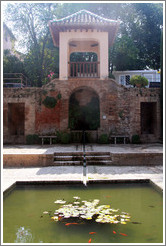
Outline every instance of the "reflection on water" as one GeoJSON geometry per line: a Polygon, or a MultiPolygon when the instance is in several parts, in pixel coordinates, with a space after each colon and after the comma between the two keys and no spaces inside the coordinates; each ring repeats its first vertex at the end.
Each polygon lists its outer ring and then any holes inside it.
{"type": "Polygon", "coordinates": [[[28,243],[33,242],[33,239],[32,234],[30,230],[31,229],[26,229],[23,227],[19,227],[16,233],[16,238],[15,243],[28,243]]]}
{"type": "MultiPolygon", "coordinates": [[[[24,226],[20,226],[22,227],[19,227],[16,233],[16,241],[15,239],[14,243],[33,243],[34,238],[33,237],[30,229],[26,229],[24,226]]],[[[39,243],[43,243],[43,241],[39,241],[39,243]]]]}
{"type": "MultiPolygon", "coordinates": [[[[87,243],[91,239],[93,243],[97,243],[101,244],[106,243],[116,244],[121,243],[162,243],[163,237],[163,203],[162,194],[153,189],[150,184],[115,184],[111,184],[90,184],[86,187],[83,185],[53,185],[17,186],[9,195],[4,197],[3,214],[3,237],[4,243],[16,243],[17,245],[37,243],[66,243],[87,243]],[[87,201],[96,199],[100,200],[100,204],[106,204],[111,205],[112,208],[117,208],[123,211],[127,211],[131,216],[131,223],[123,224],[107,224],[93,223],[93,221],[89,220],[82,224],[68,224],[72,221],[67,220],[63,223],[56,222],[50,218],[53,217],[56,209],[58,209],[59,205],[55,204],[55,200],[65,200],[69,204],[73,203],[76,196],[80,198],[83,201],[87,201]],[[43,215],[43,211],[49,211],[44,217],[43,215]],[[94,232],[94,234],[88,234],[94,232]]],[[[84,170],[84,177],[88,176],[88,166],[84,170]]]]}
{"type": "Polygon", "coordinates": [[[87,185],[87,173],[86,166],[83,166],[83,183],[86,187],[87,185]]]}

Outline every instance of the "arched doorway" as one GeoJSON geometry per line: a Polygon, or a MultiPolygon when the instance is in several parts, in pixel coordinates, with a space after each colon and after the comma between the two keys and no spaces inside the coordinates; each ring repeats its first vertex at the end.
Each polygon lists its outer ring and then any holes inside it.
{"type": "Polygon", "coordinates": [[[71,95],[69,101],[69,128],[72,130],[97,130],[100,126],[100,105],[99,98],[96,92],[92,89],[88,87],[83,87],[74,91],[71,95]]]}

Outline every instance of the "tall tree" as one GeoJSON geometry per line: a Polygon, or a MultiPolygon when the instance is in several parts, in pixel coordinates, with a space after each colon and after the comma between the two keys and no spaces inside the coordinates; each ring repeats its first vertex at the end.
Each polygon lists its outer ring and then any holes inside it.
{"type": "Polygon", "coordinates": [[[28,49],[29,53],[29,57],[31,57],[32,66],[34,66],[34,71],[33,71],[36,76],[36,82],[39,87],[42,85],[43,71],[46,45],[50,34],[48,26],[48,21],[54,18],[54,14],[56,10],[57,4],[47,3],[15,3],[13,4],[8,4],[6,11],[7,20],[13,22],[15,30],[19,30],[19,34],[22,35],[22,45],[26,45],[28,49]]]}
{"type": "MultiPolygon", "coordinates": [[[[27,67],[32,77],[32,70],[35,76],[35,85],[42,86],[42,81],[48,71],[53,67],[53,63],[58,63],[58,54],[57,49],[53,48],[51,42],[51,38],[48,26],[48,21],[57,18],[62,18],[74,13],[82,9],[88,10],[106,18],[122,20],[120,26],[110,57],[110,60],[118,70],[127,69],[143,69],[147,68],[158,69],[160,66],[160,40],[161,28],[163,24],[163,9],[161,3],[92,3],[50,3],[20,3],[8,4],[6,10],[6,17],[8,21],[12,21],[14,23],[14,27],[22,38],[22,42],[28,49],[29,53],[26,60],[27,67]],[[54,60],[54,53],[56,58],[54,60]],[[32,69],[29,68],[31,64],[32,69]]],[[[57,70],[58,65],[55,65],[57,70]]]]}

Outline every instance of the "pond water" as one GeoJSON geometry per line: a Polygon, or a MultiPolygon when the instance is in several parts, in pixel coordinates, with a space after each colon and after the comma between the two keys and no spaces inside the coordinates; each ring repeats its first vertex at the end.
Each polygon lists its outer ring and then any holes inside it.
{"type": "Polygon", "coordinates": [[[163,243],[163,204],[162,193],[157,191],[148,183],[137,184],[139,183],[125,184],[90,184],[86,187],[77,184],[65,185],[19,185],[8,195],[4,195],[3,214],[3,242],[6,243],[89,243],[87,242],[96,243],[163,243]],[[67,222],[59,221],[55,222],[51,218],[54,214],[55,210],[62,206],[61,204],[55,204],[54,201],[58,199],[63,199],[68,202],[74,202],[74,196],[79,196],[81,200],[88,200],[99,199],[100,201],[99,205],[111,205],[112,208],[129,213],[131,217],[130,221],[126,224],[101,224],[91,220],[76,224],[66,225],[67,222]],[[91,232],[96,232],[93,234],[88,234],[91,232]],[[48,211],[48,213],[44,213],[42,212],[48,211]]]}

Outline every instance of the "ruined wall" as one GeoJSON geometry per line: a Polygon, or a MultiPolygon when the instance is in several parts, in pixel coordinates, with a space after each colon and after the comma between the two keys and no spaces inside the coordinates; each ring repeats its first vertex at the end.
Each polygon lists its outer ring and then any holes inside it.
{"type": "Polygon", "coordinates": [[[135,134],[141,135],[143,141],[150,141],[145,134],[141,134],[141,102],[154,102],[156,106],[155,127],[154,125],[155,130],[154,134],[151,134],[151,140],[156,141],[160,136],[160,99],[159,97],[160,89],[156,88],[146,88],[142,89],[134,88],[127,88],[121,85],[119,85],[113,80],[85,79],[72,79],[61,81],[57,79],[44,86],[41,88],[26,88],[22,89],[20,88],[14,89],[4,88],[4,113],[3,117],[4,123],[4,143],[25,143],[25,137],[29,134],[36,134],[40,135],[45,134],[54,134],[57,129],[63,131],[68,130],[69,112],[69,99],[73,92],[78,90],[81,88],[85,88],[90,91],[93,90],[98,95],[100,103],[100,127],[98,130],[98,135],[105,133],[109,134],[126,135],[131,136],[135,134]],[[24,135],[11,135],[9,129],[9,103],[24,103],[25,116],[24,129],[24,135]],[[42,103],[47,96],[56,98],[57,102],[54,108],[48,108],[42,103]],[[58,94],[62,95],[60,99],[58,99],[58,94]]]}

